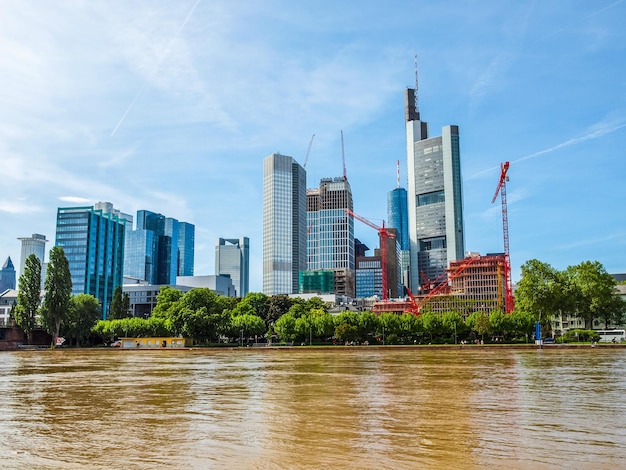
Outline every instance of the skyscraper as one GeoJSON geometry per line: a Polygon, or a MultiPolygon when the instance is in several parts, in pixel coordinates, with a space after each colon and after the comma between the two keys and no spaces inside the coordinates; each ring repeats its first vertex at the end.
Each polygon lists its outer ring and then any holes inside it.
{"type": "Polygon", "coordinates": [[[126,252],[124,262],[124,276],[146,281],[151,284],[175,284],[177,276],[193,276],[194,262],[195,226],[185,222],[146,210],[137,210],[136,230],[127,230],[126,252]]]}
{"type": "Polygon", "coordinates": [[[459,130],[457,125],[443,126],[442,136],[428,138],[428,124],[420,120],[420,114],[416,104],[416,90],[408,88],[405,95],[408,181],[408,200],[410,255],[410,287],[415,291],[420,284],[420,275],[432,281],[445,274],[449,261],[462,259],[465,251],[464,238],[459,136],[459,130]]]}
{"type": "Polygon", "coordinates": [[[242,237],[238,239],[230,239],[218,238],[216,243],[215,252],[215,275],[229,275],[235,287],[237,297],[244,297],[249,291],[249,237],[242,237]]]}
{"type": "Polygon", "coordinates": [[[345,178],[341,177],[321,179],[319,188],[307,189],[307,270],[312,271],[333,269],[335,273],[335,293],[355,297],[355,285],[354,272],[355,268],[354,219],[345,212],[346,209],[353,210],[353,202],[350,184],[345,178]]]}
{"type": "MultiPolygon", "coordinates": [[[[388,193],[388,227],[396,229],[397,233],[397,240],[400,246],[400,257],[399,261],[400,277],[401,284],[408,286],[409,282],[410,252],[407,193],[406,189],[398,187],[388,193]]],[[[398,295],[404,295],[404,292],[400,291],[398,295]]]]}
{"type": "Polygon", "coordinates": [[[264,159],[263,238],[263,292],[268,295],[298,293],[299,272],[306,269],[306,170],[291,157],[278,154],[272,154],[264,159]]]}
{"type": "MultiPolygon", "coordinates": [[[[21,251],[19,275],[23,273],[26,260],[31,254],[35,254],[39,260],[43,269],[45,254],[45,246],[47,241],[45,236],[40,234],[32,234],[32,237],[26,237],[18,238],[21,242],[21,251]]],[[[43,278],[43,271],[42,276],[43,278]]]]}
{"type": "Polygon", "coordinates": [[[0,270],[0,294],[8,289],[16,289],[16,272],[10,256],[5,261],[0,270]]]}
{"type": "Polygon", "coordinates": [[[91,294],[99,300],[102,310],[102,319],[106,318],[112,298],[114,289],[122,284],[123,277],[124,244],[125,226],[127,221],[118,211],[112,210],[112,204],[107,213],[102,209],[96,209],[95,206],[59,208],[57,214],[55,245],[62,247],[68,260],[72,282],[72,291],[74,295],[82,293],[91,294]]]}

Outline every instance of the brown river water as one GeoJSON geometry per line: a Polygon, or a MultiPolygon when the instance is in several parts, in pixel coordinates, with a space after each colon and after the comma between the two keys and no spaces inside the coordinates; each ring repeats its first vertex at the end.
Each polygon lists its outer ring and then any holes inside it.
{"type": "Polygon", "coordinates": [[[442,350],[352,348],[268,350],[264,349],[168,351],[76,350],[0,352],[0,468],[32,469],[235,469],[287,469],[542,468],[626,468],[626,349],[596,348],[531,350],[472,348],[442,350]]]}

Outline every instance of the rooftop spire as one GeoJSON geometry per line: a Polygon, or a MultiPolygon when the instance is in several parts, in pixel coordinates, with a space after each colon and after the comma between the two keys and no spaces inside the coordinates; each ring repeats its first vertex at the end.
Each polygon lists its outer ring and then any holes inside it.
{"type": "Polygon", "coordinates": [[[414,57],[415,79],[415,97],[414,95],[415,102],[414,107],[415,105],[415,111],[417,116],[417,120],[420,120],[419,100],[418,87],[418,70],[417,55],[416,53],[414,57]]]}

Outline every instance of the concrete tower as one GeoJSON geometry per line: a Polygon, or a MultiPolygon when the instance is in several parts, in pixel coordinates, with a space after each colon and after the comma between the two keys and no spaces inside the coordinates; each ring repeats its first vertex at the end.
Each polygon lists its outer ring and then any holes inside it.
{"type": "Polygon", "coordinates": [[[407,156],[408,180],[408,201],[410,256],[410,288],[416,293],[420,284],[427,282],[424,276],[433,281],[445,273],[450,261],[462,259],[465,253],[463,216],[461,175],[458,125],[443,126],[441,137],[428,137],[428,123],[421,121],[417,101],[417,89],[408,88],[405,94],[407,156]]]}

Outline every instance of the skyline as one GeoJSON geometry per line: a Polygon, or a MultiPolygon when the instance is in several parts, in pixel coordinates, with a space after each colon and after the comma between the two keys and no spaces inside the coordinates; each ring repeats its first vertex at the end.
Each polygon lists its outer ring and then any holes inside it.
{"type": "MultiPolygon", "coordinates": [[[[307,188],[317,187],[320,179],[342,175],[340,131],[344,133],[347,174],[353,192],[354,211],[378,224],[387,217],[387,193],[397,187],[396,161],[401,161],[401,187],[407,188],[403,90],[415,85],[414,55],[418,54],[420,114],[434,135],[445,125],[459,125],[466,249],[484,254],[503,251],[500,200],[491,205],[503,161],[511,161],[507,191],[513,281],[519,280],[521,264],[535,257],[560,269],[588,260],[599,260],[610,273],[626,272],[626,225],[623,220],[626,197],[620,186],[626,171],[623,155],[626,138],[626,108],[623,17],[626,13],[624,0],[590,4],[582,1],[545,5],[538,2],[488,1],[478,5],[446,1],[427,6],[401,0],[393,9],[365,0],[356,11],[347,4],[296,5],[282,1],[228,3],[197,0],[151,4],[144,2],[32,2],[4,1],[0,47],[6,60],[0,62],[0,140],[4,188],[0,201],[0,262],[10,256],[17,267],[20,261],[20,238],[43,233],[54,245],[56,208],[107,201],[126,214],[145,208],[196,225],[195,275],[213,274],[215,238],[250,238],[250,291],[262,292],[262,217],[263,159],[274,152],[291,156],[303,165],[310,138],[315,134],[307,165],[307,188]]],[[[376,231],[355,223],[355,236],[373,250],[378,244],[376,231]]]]}

